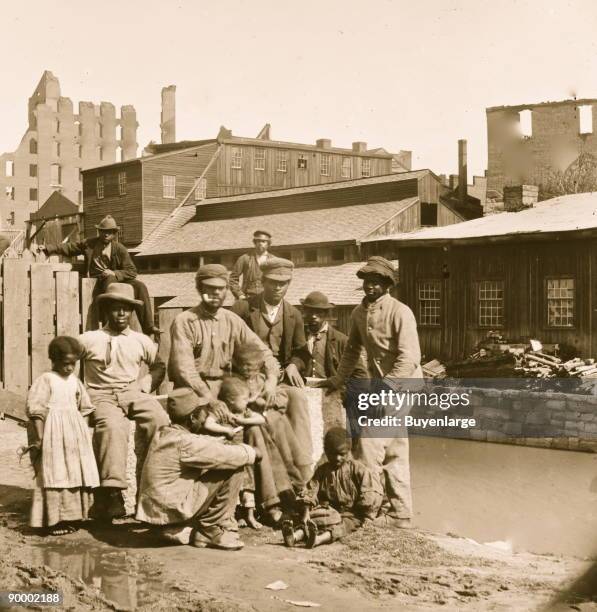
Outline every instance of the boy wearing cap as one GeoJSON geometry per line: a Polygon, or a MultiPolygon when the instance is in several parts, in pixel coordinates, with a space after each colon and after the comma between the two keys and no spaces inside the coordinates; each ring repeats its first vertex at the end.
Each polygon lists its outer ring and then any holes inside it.
{"type": "Polygon", "coordinates": [[[100,294],[105,292],[110,283],[128,283],[133,287],[136,300],[140,300],[139,305],[136,309],[143,332],[148,335],[160,333],[159,329],[154,326],[153,313],[147,287],[137,279],[137,270],[126,248],[116,240],[119,228],[115,220],[111,215],[107,215],[96,227],[99,236],[79,242],[56,245],[43,245],[38,248],[48,255],[59,254],[68,257],[83,255],[85,259],[86,276],[97,279],[93,294],[94,300],[100,294]]]}
{"type": "MultiPolygon", "coordinates": [[[[365,296],[361,304],[355,308],[351,316],[351,328],[348,341],[336,375],[328,378],[317,385],[337,389],[352,375],[363,347],[367,354],[368,377],[374,382],[386,381],[393,387],[421,388],[417,381],[422,378],[420,347],[415,317],[410,308],[388,294],[389,290],[395,283],[395,271],[392,263],[382,257],[372,256],[356,275],[362,279],[365,296]]],[[[385,480],[385,487],[392,509],[388,514],[395,519],[395,526],[409,528],[412,514],[408,440],[406,428],[393,437],[379,437],[380,431],[373,428],[362,427],[354,456],[385,480]]]]}
{"type": "Polygon", "coordinates": [[[229,529],[243,480],[243,468],[253,464],[260,459],[260,453],[247,444],[228,444],[211,436],[199,435],[203,421],[203,403],[194,391],[186,386],[172,391],[168,398],[167,405],[171,424],[158,430],[151,442],[143,469],[139,490],[139,499],[136,519],[157,525],[171,525],[164,529],[164,536],[173,543],[189,544],[198,547],[210,547],[228,550],[238,550],[244,546],[238,535],[229,529]]]}
{"type": "Polygon", "coordinates": [[[133,309],[139,304],[130,285],[122,283],[111,283],[105,293],[98,296],[98,302],[104,307],[108,324],[99,330],[85,332],[78,338],[84,350],[82,355],[85,383],[95,409],[93,442],[100,476],[100,486],[95,495],[96,502],[94,514],[99,517],[116,518],[125,515],[121,491],[128,487],[126,473],[129,432],[129,419],[134,419],[137,424],[136,436],[137,472],[139,477],[149,442],[156,430],[169,423],[168,418],[160,403],[150,393],[158,387],[165,375],[165,366],[157,354],[157,348],[150,338],[129,328],[129,322],[133,309]],[[139,380],[141,363],[149,365],[149,373],[139,380]]]}
{"type": "Polygon", "coordinates": [[[263,230],[256,230],[253,235],[254,250],[239,257],[233,267],[230,277],[230,289],[236,299],[246,299],[261,292],[262,290],[260,266],[273,257],[269,252],[269,247],[271,243],[271,234],[263,230]],[[242,288],[239,280],[242,275],[242,288]]]}

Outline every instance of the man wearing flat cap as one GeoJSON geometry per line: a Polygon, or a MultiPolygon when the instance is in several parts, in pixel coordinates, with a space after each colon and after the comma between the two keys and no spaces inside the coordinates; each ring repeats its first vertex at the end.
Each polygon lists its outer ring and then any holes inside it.
{"type": "MultiPolygon", "coordinates": [[[[287,415],[298,439],[300,448],[304,449],[304,458],[296,458],[294,463],[305,462],[310,465],[312,447],[308,406],[306,395],[300,387],[304,386],[303,376],[310,358],[304,332],[304,323],[300,311],[284,299],[292,278],[294,265],[290,260],[274,257],[261,266],[263,291],[247,300],[238,300],[232,307],[232,311],[240,316],[245,322],[270,349],[284,370],[284,379],[288,386],[284,389],[288,395],[287,415]]],[[[304,473],[308,473],[305,466],[304,473]]]]}
{"type": "Polygon", "coordinates": [[[110,283],[127,283],[133,287],[135,297],[139,302],[135,309],[143,332],[148,335],[160,333],[159,329],[154,326],[153,313],[150,299],[146,285],[137,279],[137,270],[126,248],[117,241],[119,227],[112,215],[106,215],[96,227],[99,236],[79,242],[69,242],[65,244],[40,246],[39,248],[48,255],[59,254],[68,257],[83,255],[85,259],[86,276],[97,279],[93,295],[94,299],[105,292],[110,283]]]}
{"type": "Polygon", "coordinates": [[[237,347],[250,343],[261,347],[264,356],[266,378],[264,398],[267,404],[273,404],[279,372],[279,365],[271,351],[247,325],[235,314],[222,307],[229,286],[227,269],[219,264],[208,264],[200,267],[196,274],[196,287],[200,297],[199,305],[177,315],[171,326],[171,348],[168,368],[170,380],[174,382],[175,387],[191,387],[203,403],[213,410],[226,410],[225,405],[217,399],[223,377],[230,373],[233,358],[237,347]]]}
{"type": "Polygon", "coordinates": [[[137,476],[139,477],[149,442],[157,429],[169,423],[168,417],[161,405],[150,393],[158,387],[165,375],[165,365],[159,358],[156,345],[148,336],[129,329],[129,323],[132,312],[139,304],[130,285],[123,283],[112,283],[97,297],[106,314],[107,323],[102,329],[83,333],[79,338],[84,350],[82,355],[85,383],[95,410],[93,418],[94,425],[93,442],[100,478],[100,489],[96,490],[94,515],[99,518],[117,518],[124,515],[122,492],[128,486],[126,473],[129,435],[129,418],[136,421],[135,449],[137,457],[137,476]],[[143,362],[149,367],[149,373],[140,379],[140,367],[143,362]]]}
{"type": "MultiPolygon", "coordinates": [[[[419,390],[422,382],[421,355],[415,317],[410,308],[390,295],[389,290],[394,286],[396,272],[391,262],[382,257],[374,256],[356,274],[362,280],[365,296],[361,304],[355,308],[351,316],[351,328],[346,346],[336,375],[328,378],[317,386],[339,388],[353,373],[363,348],[366,350],[368,375],[373,388],[378,388],[382,381],[392,388],[419,390]]],[[[374,428],[362,427],[354,455],[382,479],[391,507],[389,514],[394,520],[393,525],[408,529],[412,515],[408,438],[406,427],[391,437],[379,437],[380,431],[374,428]]],[[[391,413],[395,415],[394,406],[390,406],[391,413]]]]}
{"type": "Polygon", "coordinates": [[[264,264],[274,256],[269,253],[269,249],[271,242],[271,235],[268,231],[262,230],[256,230],[253,235],[254,250],[240,256],[234,265],[230,275],[230,289],[236,299],[246,299],[259,293],[262,291],[261,276],[260,266],[264,264]],[[242,275],[242,287],[239,281],[242,275]]]}
{"type": "Polygon", "coordinates": [[[210,547],[228,550],[238,550],[244,546],[238,535],[230,529],[240,490],[243,483],[243,467],[261,459],[259,451],[246,444],[229,444],[215,437],[200,434],[205,416],[202,400],[191,388],[181,387],[172,391],[168,397],[167,404],[171,425],[160,429],[155,435],[151,443],[143,469],[139,490],[139,499],[136,519],[164,527],[163,536],[172,543],[187,544],[198,547],[210,547]]]}

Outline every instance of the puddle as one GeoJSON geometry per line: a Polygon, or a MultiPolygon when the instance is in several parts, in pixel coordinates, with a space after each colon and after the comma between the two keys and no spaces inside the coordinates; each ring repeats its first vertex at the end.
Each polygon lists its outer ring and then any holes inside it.
{"type": "Polygon", "coordinates": [[[67,542],[44,544],[32,551],[31,562],[36,565],[46,565],[55,571],[60,571],[74,579],[80,579],[86,584],[96,589],[107,599],[114,603],[119,610],[133,610],[146,604],[155,603],[156,594],[163,593],[168,586],[160,577],[162,569],[157,564],[146,561],[138,555],[101,546],[95,546],[88,543],[67,542]]]}

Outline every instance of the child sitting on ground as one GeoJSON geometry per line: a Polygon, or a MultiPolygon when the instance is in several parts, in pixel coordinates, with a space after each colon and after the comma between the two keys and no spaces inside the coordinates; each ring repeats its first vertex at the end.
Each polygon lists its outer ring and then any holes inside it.
{"type": "Polygon", "coordinates": [[[74,522],[86,519],[93,500],[92,489],[99,486],[99,476],[93,451],[90,432],[85,419],[94,409],[86,390],[74,372],[83,349],[76,339],[68,336],[58,336],[50,342],[48,351],[52,366],[52,371],[44,373],[35,380],[27,396],[27,414],[32,423],[36,439],[24,452],[29,451],[36,474],[36,487],[33,492],[30,523],[32,527],[46,527],[50,535],[63,535],[77,531],[74,522]]]}
{"type": "MultiPolygon", "coordinates": [[[[227,405],[232,415],[225,420],[219,420],[211,413],[206,415],[202,430],[212,435],[223,435],[237,443],[242,443],[244,439],[244,428],[253,425],[265,425],[265,419],[262,415],[252,410],[248,406],[250,398],[250,390],[245,380],[235,376],[224,377],[218,397],[227,405]]],[[[244,511],[244,520],[249,527],[259,530],[262,526],[255,516],[255,480],[254,469],[252,465],[244,467],[244,480],[240,495],[240,504],[244,511]]]]}
{"type": "Polygon", "coordinates": [[[381,506],[383,494],[380,484],[365,465],[353,459],[350,454],[350,446],[345,429],[336,427],[329,430],[324,438],[324,450],[328,461],[317,468],[313,477],[297,500],[302,509],[300,520],[302,525],[296,529],[292,521],[283,521],[282,530],[285,545],[291,547],[299,542],[306,541],[307,549],[340,539],[366,522],[375,519],[381,506]]]}

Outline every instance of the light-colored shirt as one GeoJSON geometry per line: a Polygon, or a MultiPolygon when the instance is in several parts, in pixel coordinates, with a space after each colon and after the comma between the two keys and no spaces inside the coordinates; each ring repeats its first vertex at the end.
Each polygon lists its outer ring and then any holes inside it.
{"type": "Polygon", "coordinates": [[[142,361],[151,367],[157,359],[157,347],[149,337],[143,334],[127,328],[119,333],[107,328],[102,329],[86,332],[79,336],[79,340],[83,347],[84,375],[87,387],[94,389],[104,389],[121,390],[138,379],[142,361]]]}
{"type": "Polygon", "coordinates": [[[333,383],[337,388],[351,375],[358,361],[362,348],[366,349],[368,371],[371,378],[409,379],[422,378],[422,371],[420,366],[421,354],[415,317],[411,309],[388,294],[385,294],[373,303],[369,303],[365,300],[352,311],[351,318],[351,330],[336,376],[331,378],[333,383]]]}
{"type": "Polygon", "coordinates": [[[275,320],[282,305],[282,300],[276,305],[272,305],[267,303],[264,298],[263,302],[265,313],[270,323],[274,323],[275,320]]]}
{"type": "Polygon", "coordinates": [[[266,376],[278,379],[279,373],[279,365],[271,351],[247,325],[239,316],[225,309],[220,309],[213,315],[200,305],[181,313],[176,317],[171,327],[171,348],[168,366],[169,378],[178,386],[189,386],[202,398],[209,402],[214,399],[211,391],[204,379],[218,379],[230,372],[232,360],[236,347],[248,343],[254,344],[262,348],[266,376]]]}

